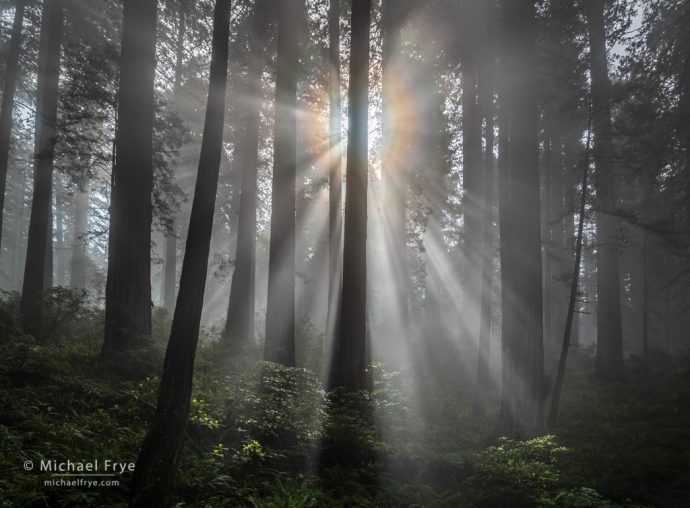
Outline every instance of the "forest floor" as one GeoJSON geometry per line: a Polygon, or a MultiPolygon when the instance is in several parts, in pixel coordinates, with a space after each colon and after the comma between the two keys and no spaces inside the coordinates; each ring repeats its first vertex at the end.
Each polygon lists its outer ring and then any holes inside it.
{"type": "MultiPolygon", "coordinates": [[[[268,363],[225,373],[215,367],[217,348],[209,343],[200,347],[187,443],[176,489],[177,506],[313,507],[317,506],[578,507],[637,506],[686,507],[690,498],[690,355],[655,356],[650,369],[630,360],[627,382],[600,384],[591,376],[591,360],[585,352],[573,354],[565,385],[556,435],[523,442],[492,438],[495,411],[478,420],[471,413],[472,390],[459,389],[452,379],[418,388],[415,403],[405,377],[376,366],[373,395],[325,394],[317,377],[307,369],[289,369],[268,363]],[[363,406],[374,411],[373,426],[359,418],[363,406]]],[[[99,486],[57,486],[50,471],[41,471],[41,461],[100,462],[99,472],[106,460],[133,463],[155,405],[156,377],[131,382],[105,374],[99,367],[100,325],[96,315],[65,332],[56,330],[42,344],[20,333],[11,312],[0,307],[0,506],[126,506],[130,472],[106,478],[120,485],[99,486]]]]}

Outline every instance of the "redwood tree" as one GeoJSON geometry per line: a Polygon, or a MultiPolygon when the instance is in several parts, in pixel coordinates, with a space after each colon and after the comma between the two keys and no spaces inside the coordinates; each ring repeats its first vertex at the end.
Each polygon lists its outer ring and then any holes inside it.
{"type": "Polygon", "coordinates": [[[342,285],[342,228],[343,223],[342,214],[342,153],[341,98],[340,47],[340,0],[330,0],[328,16],[330,80],[330,95],[329,126],[330,130],[329,147],[329,289],[327,325],[327,336],[332,340],[337,329],[338,323],[337,319],[342,285]]]}
{"type": "Polygon", "coordinates": [[[0,246],[1,248],[4,205],[10,146],[11,140],[12,120],[14,108],[14,98],[18,75],[18,66],[21,43],[22,28],[26,4],[26,0],[17,0],[15,4],[15,10],[11,36],[5,66],[5,80],[3,89],[2,102],[0,106],[0,246]]]}
{"type": "Polygon", "coordinates": [[[347,154],[343,268],[343,285],[341,303],[340,328],[334,346],[329,383],[331,387],[344,387],[354,390],[368,389],[366,366],[366,266],[367,204],[368,158],[368,101],[369,45],[371,0],[352,0],[350,80],[349,89],[349,125],[347,154]]]}
{"type": "Polygon", "coordinates": [[[51,245],[52,235],[52,186],[55,149],[62,33],[64,12],[62,0],[48,0],[44,2],[39,53],[39,67],[36,109],[35,163],[33,197],[28,237],[27,250],[21,301],[21,311],[23,324],[26,331],[35,334],[40,333],[42,312],[41,296],[47,288],[48,273],[53,272],[46,265],[48,259],[52,265],[51,245]]]}
{"type": "Polygon", "coordinates": [[[124,0],[123,27],[118,104],[118,119],[115,143],[116,160],[113,170],[111,201],[105,316],[105,339],[103,347],[103,359],[108,360],[110,352],[127,350],[140,346],[151,336],[151,286],[150,282],[153,164],[154,87],[155,68],[157,0],[124,0]]]}
{"type": "Polygon", "coordinates": [[[298,36],[303,0],[282,0],[278,6],[278,40],[275,115],[274,152],[268,284],[268,294],[264,359],[290,366],[295,365],[295,228],[296,174],[297,167],[296,146],[297,73],[298,65],[298,36]]]}
{"type": "Polygon", "coordinates": [[[206,279],[221,156],[228,60],[228,45],[230,26],[230,0],[217,0],[215,5],[209,90],[201,151],[178,296],[159,389],[156,413],[139,455],[132,482],[130,507],[154,508],[170,506],[171,493],[182,450],[189,411],[194,363],[199,332],[206,279]]]}
{"type": "Polygon", "coordinates": [[[618,250],[617,243],[617,218],[612,214],[616,206],[615,187],[615,176],[612,162],[613,154],[613,137],[611,118],[611,87],[608,74],[603,0],[585,0],[585,9],[589,34],[592,99],[592,121],[594,146],[593,155],[596,170],[595,177],[595,186],[599,207],[597,215],[597,269],[596,273],[597,291],[597,340],[596,373],[603,378],[620,378],[623,373],[623,353],[618,250]]]}
{"type": "Polygon", "coordinates": [[[499,427],[503,434],[514,437],[526,437],[537,435],[543,427],[542,389],[543,371],[542,279],[539,174],[539,153],[534,29],[535,5],[533,1],[521,0],[508,0],[502,3],[502,28],[503,32],[502,67],[505,82],[502,86],[502,100],[506,109],[508,136],[500,193],[501,220],[502,332],[502,384],[501,413],[499,427]]]}
{"type": "Polygon", "coordinates": [[[231,285],[230,297],[224,334],[224,340],[228,342],[234,352],[251,343],[254,338],[256,229],[257,181],[259,137],[262,97],[262,84],[261,77],[263,68],[266,35],[266,0],[256,0],[254,7],[252,26],[249,43],[246,109],[244,139],[240,153],[241,181],[241,189],[235,263],[231,285]]]}

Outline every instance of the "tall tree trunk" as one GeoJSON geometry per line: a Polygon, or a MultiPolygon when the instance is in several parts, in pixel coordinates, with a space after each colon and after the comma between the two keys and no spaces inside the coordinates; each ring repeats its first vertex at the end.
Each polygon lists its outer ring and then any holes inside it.
{"type": "Polygon", "coordinates": [[[329,139],[329,261],[328,269],[329,281],[328,309],[326,335],[329,344],[332,344],[337,330],[340,298],[342,287],[342,238],[343,234],[342,185],[343,181],[342,164],[341,76],[340,67],[340,0],[329,0],[328,25],[329,36],[330,96],[329,125],[330,134],[329,139]]]}
{"type": "Polygon", "coordinates": [[[19,55],[21,48],[21,39],[26,0],[16,0],[14,18],[5,67],[5,77],[0,114],[0,254],[1,248],[7,175],[11,140],[12,120],[14,108],[14,98],[17,84],[19,55]]]}
{"type": "Polygon", "coordinates": [[[154,420],[142,446],[132,481],[130,507],[153,508],[170,506],[172,488],[178,467],[188,419],[194,363],[199,332],[209,255],[222,146],[228,61],[228,46],[230,27],[230,0],[217,0],[215,4],[209,89],[201,151],[177,302],[163,368],[154,420]]]}
{"type": "Polygon", "coordinates": [[[408,284],[406,213],[406,204],[408,188],[408,180],[406,162],[400,155],[392,152],[396,149],[395,141],[400,135],[399,130],[405,128],[394,116],[394,90],[399,79],[397,61],[400,57],[400,41],[402,25],[405,17],[406,1],[382,0],[382,72],[382,128],[383,134],[382,169],[386,206],[386,237],[390,239],[389,251],[390,255],[391,271],[393,278],[391,283],[395,301],[388,303],[389,314],[386,326],[394,330],[393,335],[401,337],[404,344],[407,342],[409,333],[408,284]]]}
{"type": "MultiPolygon", "coordinates": [[[[177,218],[173,217],[170,226],[170,230],[166,232],[165,241],[165,256],[161,290],[161,297],[164,308],[171,312],[174,310],[176,290],[177,272],[177,218]]],[[[187,0],[180,0],[178,6],[179,10],[178,17],[178,28],[176,44],[176,53],[175,72],[173,90],[173,102],[176,109],[178,109],[180,105],[182,90],[182,76],[184,60],[184,46],[186,31],[187,0]]]]}
{"type": "Polygon", "coordinates": [[[479,19],[477,2],[464,2],[462,10],[463,20],[462,59],[461,63],[462,75],[462,132],[463,136],[462,155],[463,177],[463,206],[464,222],[463,237],[464,275],[462,327],[469,335],[469,339],[478,341],[481,300],[483,197],[483,189],[481,131],[482,121],[478,99],[478,73],[479,65],[477,54],[480,50],[478,29],[479,19]]]}
{"type": "Polygon", "coordinates": [[[599,206],[597,217],[597,340],[596,371],[599,377],[606,379],[620,378],[623,374],[623,356],[619,272],[619,263],[617,247],[617,220],[613,214],[615,207],[615,175],[612,161],[613,155],[613,137],[611,119],[611,89],[608,75],[604,18],[604,0],[585,0],[585,10],[589,33],[594,143],[594,158],[596,169],[595,185],[599,206]]]}
{"type": "MultiPolygon", "coordinates": [[[[569,128],[563,137],[564,163],[565,172],[564,193],[565,218],[564,225],[564,248],[566,252],[564,266],[575,263],[577,228],[575,220],[576,211],[578,207],[577,194],[577,187],[580,181],[577,170],[579,166],[577,161],[581,154],[581,149],[579,137],[581,133],[579,129],[569,128]]],[[[571,344],[579,344],[580,338],[580,316],[582,312],[581,300],[577,299],[575,308],[571,334],[571,344]]],[[[583,253],[583,263],[586,268],[586,260],[585,253],[583,253]]]]}
{"type": "Polygon", "coordinates": [[[157,7],[156,0],[125,0],[124,4],[118,116],[115,144],[116,161],[113,171],[113,183],[111,195],[108,270],[106,287],[105,334],[102,357],[107,362],[111,352],[129,350],[142,345],[151,337],[151,287],[150,278],[153,166],[154,89],[157,7]]]}
{"type": "Polygon", "coordinates": [[[478,358],[473,408],[476,415],[485,413],[488,402],[488,396],[492,383],[490,367],[492,308],[494,261],[494,180],[495,167],[494,158],[494,144],[495,140],[494,129],[494,73],[495,57],[492,45],[495,33],[493,24],[496,12],[495,1],[490,1],[485,8],[485,36],[483,52],[485,68],[480,74],[483,108],[483,115],[485,119],[485,138],[483,188],[483,214],[481,256],[482,269],[481,276],[480,316],[478,343],[478,358]]]}
{"type": "Polygon", "coordinates": [[[64,198],[62,180],[59,174],[56,177],[55,202],[55,236],[56,244],[55,249],[56,267],[57,271],[56,280],[57,286],[66,287],[66,263],[65,258],[64,235],[63,219],[64,211],[64,198]]]}
{"type": "Polygon", "coordinates": [[[369,42],[371,11],[371,0],[352,0],[350,79],[348,96],[349,110],[349,128],[348,135],[343,265],[343,286],[341,304],[340,329],[334,346],[329,383],[331,387],[346,387],[353,390],[363,390],[368,388],[366,369],[367,358],[366,335],[366,251],[367,217],[368,149],[368,102],[369,42]]]}
{"type": "Polygon", "coordinates": [[[235,263],[231,286],[230,297],[224,334],[224,340],[230,343],[233,353],[254,342],[255,285],[257,179],[260,119],[263,92],[261,79],[263,70],[266,33],[266,0],[257,0],[254,7],[253,19],[248,58],[248,77],[244,140],[241,150],[241,189],[235,263]]]}
{"type": "Polygon", "coordinates": [[[36,131],[34,185],[23,286],[20,306],[24,328],[29,333],[40,334],[42,312],[41,295],[46,289],[46,265],[49,247],[48,238],[52,239],[52,203],[51,199],[56,130],[63,17],[63,9],[62,0],[49,0],[44,4],[39,55],[39,72],[36,107],[36,131]]]}
{"type": "Polygon", "coordinates": [[[276,91],[274,157],[268,285],[268,294],[264,359],[290,366],[295,366],[295,226],[296,186],[296,125],[298,52],[298,29],[303,8],[303,0],[283,0],[279,5],[276,91]]]}
{"type": "Polygon", "coordinates": [[[501,226],[502,239],[501,255],[502,271],[503,356],[501,411],[499,427],[504,434],[513,437],[526,437],[536,435],[543,429],[542,385],[543,381],[543,343],[542,278],[538,140],[534,28],[535,6],[532,1],[510,0],[503,3],[502,12],[504,35],[503,62],[506,79],[510,86],[503,87],[509,119],[509,151],[503,192],[501,205],[508,208],[501,213],[501,220],[507,222],[501,226]],[[506,237],[502,236],[505,231],[511,231],[506,237]]]}
{"type": "Polygon", "coordinates": [[[552,431],[555,427],[561,391],[564,379],[567,359],[571,343],[570,339],[575,309],[581,264],[587,190],[588,178],[590,162],[589,157],[592,128],[590,119],[589,124],[586,151],[583,166],[583,172],[582,189],[579,208],[579,221],[575,252],[575,260],[572,272],[571,284],[568,305],[561,349],[548,418],[547,425],[548,431],[552,431]]]}
{"type": "Polygon", "coordinates": [[[86,252],[86,242],[83,236],[87,233],[88,227],[88,220],[89,202],[88,193],[89,191],[88,182],[85,178],[83,189],[78,189],[75,195],[75,218],[70,274],[70,286],[76,289],[87,289],[88,258],[86,252]]]}

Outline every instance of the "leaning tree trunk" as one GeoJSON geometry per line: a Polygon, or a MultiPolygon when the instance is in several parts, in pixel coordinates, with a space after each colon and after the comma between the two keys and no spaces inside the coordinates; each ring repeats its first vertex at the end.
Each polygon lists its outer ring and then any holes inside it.
{"type": "Polygon", "coordinates": [[[62,0],[53,0],[45,2],[42,22],[39,55],[39,71],[36,108],[36,129],[34,187],[21,301],[20,305],[23,325],[27,333],[40,334],[42,313],[42,295],[46,288],[46,259],[52,260],[52,256],[48,257],[49,240],[52,236],[52,226],[51,222],[53,165],[54,164],[61,50],[63,19],[63,7],[62,0]]]}
{"type": "Polygon", "coordinates": [[[509,85],[503,89],[509,118],[509,148],[507,174],[501,205],[507,207],[507,214],[501,213],[502,230],[511,232],[500,240],[506,244],[501,246],[502,280],[503,352],[501,412],[499,427],[504,436],[527,437],[537,435],[543,429],[542,385],[543,381],[543,339],[542,280],[539,171],[539,155],[534,28],[535,6],[532,1],[510,0],[503,3],[502,10],[504,38],[503,63],[509,85]]]}
{"type": "Polygon", "coordinates": [[[248,86],[244,140],[241,151],[241,188],[235,264],[231,285],[230,297],[224,334],[224,340],[229,343],[231,352],[236,353],[254,341],[256,229],[257,179],[260,118],[263,92],[261,79],[263,68],[266,33],[266,0],[258,0],[254,5],[253,24],[248,57],[248,86]]]}
{"type": "Polygon", "coordinates": [[[275,120],[274,163],[272,190],[271,231],[270,239],[266,333],[264,359],[290,366],[295,366],[295,236],[296,176],[296,127],[298,48],[298,29],[303,8],[303,0],[283,0],[279,5],[277,66],[275,120]]]}
{"type": "Polygon", "coordinates": [[[341,303],[340,329],[334,346],[329,383],[331,387],[344,387],[354,390],[364,390],[368,388],[366,368],[367,361],[366,332],[366,251],[367,217],[368,141],[368,87],[370,18],[371,0],[352,0],[351,52],[349,96],[349,123],[347,161],[343,265],[343,286],[341,303]]]}
{"type": "Polygon", "coordinates": [[[619,271],[617,239],[617,219],[613,214],[615,207],[615,179],[613,163],[613,138],[611,118],[611,88],[608,75],[603,0],[585,0],[585,8],[589,33],[592,98],[592,120],[594,139],[594,159],[596,170],[595,186],[599,205],[597,217],[597,340],[596,371],[598,376],[605,379],[619,379],[623,374],[623,355],[619,271]]]}
{"type": "Polygon", "coordinates": [[[125,351],[140,347],[151,337],[151,303],[150,262],[152,210],[154,91],[157,6],[156,0],[125,0],[124,4],[118,116],[115,144],[116,157],[111,197],[109,243],[105,314],[105,339],[101,358],[108,363],[113,351],[125,351]]]}
{"type": "Polygon", "coordinates": [[[343,223],[342,212],[342,155],[341,84],[340,61],[340,0],[330,0],[328,18],[330,79],[329,142],[329,262],[328,270],[329,280],[328,308],[326,334],[329,344],[333,343],[338,324],[338,317],[340,298],[342,287],[342,227],[343,223]]]}
{"type": "Polygon", "coordinates": [[[3,89],[2,101],[0,112],[0,247],[1,249],[4,205],[6,189],[6,184],[11,140],[12,120],[14,108],[14,98],[18,76],[18,65],[21,46],[21,39],[26,0],[16,0],[14,18],[5,67],[5,81],[3,89]]]}
{"type": "Polygon", "coordinates": [[[575,252],[575,261],[573,267],[567,312],[560,355],[547,423],[547,429],[551,431],[555,428],[561,391],[564,380],[567,359],[571,342],[571,334],[578,288],[583,245],[583,234],[590,160],[589,155],[591,144],[591,135],[592,129],[590,120],[588,128],[587,144],[584,158],[582,188],[579,209],[579,220],[575,252]]]}
{"type": "Polygon", "coordinates": [[[228,46],[230,26],[230,0],[217,0],[215,8],[209,90],[203,137],[196,184],[180,281],[180,287],[162,373],[155,416],[138,458],[131,489],[130,507],[153,508],[170,506],[174,480],[178,467],[188,419],[194,363],[198,339],[206,280],[222,146],[228,59],[228,46]]]}

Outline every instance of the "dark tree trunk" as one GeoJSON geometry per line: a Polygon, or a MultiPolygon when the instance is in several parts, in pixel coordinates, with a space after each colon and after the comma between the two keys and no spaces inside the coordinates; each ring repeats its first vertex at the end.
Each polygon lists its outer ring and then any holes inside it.
{"type": "Polygon", "coordinates": [[[115,144],[116,157],[111,194],[108,269],[106,288],[105,335],[102,357],[107,362],[112,351],[125,351],[141,346],[151,337],[151,287],[150,278],[153,166],[153,151],[154,91],[157,6],[156,0],[125,0],[124,5],[118,116],[115,144]]]}
{"type": "Polygon", "coordinates": [[[330,79],[329,144],[329,261],[328,269],[329,277],[329,294],[326,336],[329,340],[329,345],[333,343],[338,324],[338,316],[342,283],[342,238],[343,234],[342,185],[343,181],[342,168],[341,82],[340,61],[340,0],[330,0],[328,18],[330,79]]]}
{"type": "Polygon", "coordinates": [[[548,431],[553,431],[556,423],[561,391],[564,380],[567,359],[571,342],[571,334],[576,303],[581,263],[583,243],[583,236],[589,169],[590,164],[589,155],[591,144],[591,136],[592,128],[590,119],[585,157],[583,164],[583,172],[582,189],[579,208],[579,220],[575,252],[575,259],[572,274],[568,305],[561,348],[548,417],[547,426],[548,431]]]}
{"type": "Polygon", "coordinates": [[[55,149],[57,111],[58,101],[61,43],[62,37],[63,13],[62,0],[53,0],[45,2],[42,22],[39,55],[39,72],[36,107],[36,131],[34,184],[21,303],[22,320],[26,331],[33,334],[40,334],[42,312],[41,297],[46,288],[46,281],[49,270],[46,270],[47,259],[52,263],[52,256],[48,257],[49,245],[48,238],[52,239],[52,184],[55,149]]]}
{"type": "MultiPolygon", "coordinates": [[[[174,310],[176,290],[177,272],[177,218],[173,217],[165,238],[165,257],[161,291],[161,295],[164,308],[171,312],[174,310]]],[[[179,1],[178,28],[176,44],[176,53],[175,72],[173,90],[173,101],[176,108],[178,108],[180,103],[182,90],[182,75],[184,60],[184,46],[186,31],[186,0],[179,1]]]]}
{"type": "Polygon", "coordinates": [[[344,387],[354,390],[364,390],[368,388],[367,376],[366,317],[366,255],[368,156],[368,100],[369,44],[371,0],[352,0],[351,52],[349,96],[349,123],[347,161],[343,265],[343,287],[341,303],[340,329],[334,347],[329,383],[331,387],[344,387]]]}
{"type": "Polygon", "coordinates": [[[263,93],[261,76],[263,70],[266,33],[266,0],[257,0],[254,7],[252,32],[249,46],[247,96],[244,139],[241,149],[241,188],[235,264],[232,280],[224,337],[231,347],[233,353],[254,342],[255,285],[257,177],[259,141],[260,117],[263,93]]]}
{"type": "Polygon", "coordinates": [[[89,188],[86,180],[83,189],[79,190],[75,193],[75,216],[74,233],[72,247],[72,255],[70,273],[70,286],[76,289],[86,289],[87,285],[87,272],[88,258],[86,254],[86,242],[83,236],[87,233],[88,227],[88,219],[89,203],[88,194],[89,188]]]}
{"type": "Polygon", "coordinates": [[[26,0],[16,0],[14,18],[5,67],[5,77],[0,114],[0,253],[1,249],[4,210],[4,206],[12,127],[13,123],[14,99],[17,84],[19,55],[21,48],[21,39],[26,0]]]}
{"type": "Polygon", "coordinates": [[[502,227],[501,250],[502,278],[503,354],[501,411],[499,427],[504,436],[527,437],[537,435],[543,429],[542,385],[543,381],[543,326],[542,303],[541,221],[539,186],[539,160],[534,29],[535,6],[533,1],[504,1],[502,11],[504,36],[503,61],[506,83],[503,90],[508,112],[509,144],[507,164],[501,206],[508,208],[501,213],[502,227]]]}
{"type": "Polygon", "coordinates": [[[389,314],[386,326],[391,328],[394,335],[401,337],[403,343],[408,342],[409,324],[408,293],[408,278],[406,216],[406,204],[408,189],[408,172],[407,161],[398,153],[392,153],[395,149],[394,142],[400,135],[399,131],[408,127],[394,117],[394,89],[400,88],[399,79],[400,39],[407,1],[382,0],[382,30],[383,34],[382,49],[383,54],[382,115],[383,147],[381,163],[386,204],[385,209],[387,236],[390,240],[388,261],[392,264],[390,272],[394,275],[391,284],[395,300],[386,304],[389,314]]]}
{"type": "Polygon", "coordinates": [[[597,216],[597,339],[596,371],[599,377],[606,379],[616,379],[624,375],[618,254],[617,245],[617,219],[613,214],[615,207],[615,177],[613,163],[613,137],[611,119],[611,89],[608,75],[604,18],[604,0],[585,0],[585,8],[589,33],[594,144],[594,158],[596,169],[595,185],[599,208],[597,216]]]}
{"type": "Polygon", "coordinates": [[[296,174],[296,128],[298,45],[298,28],[303,8],[303,0],[283,0],[279,5],[276,92],[274,158],[268,285],[268,295],[264,360],[291,366],[295,366],[295,236],[296,174]]]}
{"type": "Polygon", "coordinates": [[[209,90],[201,152],[177,300],[161,380],[155,418],[142,446],[132,481],[130,507],[153,508],[170,506],[174,480],[178,467],[189,413],[194,363],[200,325],[210,246],[220,163],[221,159],[228,60],[228,45],[230,26],[230,0],[217,0],[215,8],[209,90]]]}
{"type": "MultiPolygon", "coordinates": [[[[577,187],[580,181],[578,173],[579,164],[577,162],[581,149],[579,138],[580,130],[571,128],[563,135],[564,165],[565,170],[564,195],[565,216],[564,227],[564,247],[566,254],[564,258],[564,266],[571,265],[575,262],[577,229],[575,218],[578,206],[577,193],[577,187]]],[[[581,296],[578,289],[578,299],[575,306],[570,343],[579,345],[580,337],[580,315],[582,311],[581,296]]]]}

